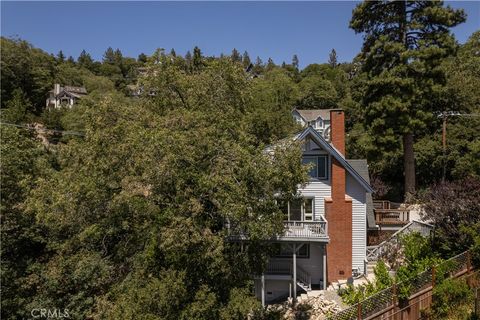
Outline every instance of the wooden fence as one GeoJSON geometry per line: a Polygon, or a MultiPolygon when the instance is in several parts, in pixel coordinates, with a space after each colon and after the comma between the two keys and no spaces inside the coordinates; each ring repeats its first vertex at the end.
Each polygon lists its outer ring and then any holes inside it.
{"type": "Polygon", "coordinates": [[[360,302],[327,318],[329,320],[352,320],[356,319],[371,320],[414,320],[421,319],[422,315],[422,310],[428,309],[432,302],[432,294],[433,288],[438,279],[451,278],[457,278],[471,273],[473,269],[471,263],[470,252],[466,251],[434,267],[419,274],[413,278],[396,284],[393,286],[383,290],[360,302]],[[406,292],[408,293],[408,298],[400,299],[406,292]]]}

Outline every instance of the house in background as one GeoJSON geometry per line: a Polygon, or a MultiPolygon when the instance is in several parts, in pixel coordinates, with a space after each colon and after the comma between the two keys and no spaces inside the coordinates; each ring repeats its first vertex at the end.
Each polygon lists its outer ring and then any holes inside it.
{"type": "Polygon", "coordinates": [[[271,257],[264,274],[255,277],[255,293],[263,304],[280,300],[289,296],[296,298],[297,292],[326,289],[328,285],[366,272],[367,225],[373,222],[373,216],[367,209],[372,190],[368,180],[368,167],[365,160],[347,160],[345,156],[345,143],[344,114],[342,110],[294,110],[291,115],[306,127],[292,139],[303,144],[303,163],[310,166],[310,181],[302,188],[298,189],[297,199],[289,202],[279,200],[285,216],[284,223],[286,231],[272,240],[278,248],[276,256],[271,257]]]}
{"type": "Polygon", "coordinates": [[[76,102],[87,94],[87,90],[83,87],[67,86],[61,87],[60,84],[54,84],[54,89],[49,92],[49,96],[46,101],[46,108],[54,108],[59,109],[57,108],[67,107],[71,108],[76,102]]]}

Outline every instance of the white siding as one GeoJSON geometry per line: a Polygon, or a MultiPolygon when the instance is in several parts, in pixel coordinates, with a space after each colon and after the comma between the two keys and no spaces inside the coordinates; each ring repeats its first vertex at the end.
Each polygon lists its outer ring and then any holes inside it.
{"type": "Polygon", "coordinates": [[[299,192],[303,197],[314,198],[314,220],[320,220],[320,215],[325,213],[325,198],[331,197],[330,179],[328,180],[316,181],[312,181],[303,188],[299,189],[299,192]]]}
{"type": "MultiPolygon", "coordinates": [[[[303,197],[314,198],[314,220],[320,220],[320,215],[325,213],[325,198],[331,197],[331,155],[328,158],[328,179],[324,180],[312,180],[303,188],[299,188],[299,192],[303,197]]],[[[304,156],[313,155],[320,155],[327,153],[323,150],[310,139],[307,139],[306,151],[304,152],[304,156]]]]}
{"type": "Polygon", "coordinates": [[[366,257],[366,231],[367,227],[366,212],[366,194],[365,190],[351,175],[347,173],[346,184],[346,194],[352,198],[352,269],[358,269],[362,272],[364,272],[364,260],[366,257]]]}

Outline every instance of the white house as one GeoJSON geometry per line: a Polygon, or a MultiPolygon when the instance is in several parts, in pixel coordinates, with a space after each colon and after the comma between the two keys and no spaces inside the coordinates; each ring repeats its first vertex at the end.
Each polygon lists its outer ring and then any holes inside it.
{"type": "Polygon", "coordinates": [[[58,84],[54,84],[54,89],[49,92],[49,96],[46,101],[46,108],[52,108],[71,107],[75,104],[78,99],[80,99],[87,94],[87,90],[83,87],[66,86],[62,87],[58,84]]]}
{"type": "Polygon", "coordinates": [[[265,273],[255,278],[255,290],[257,297],[266,303],[292,296],[296,297],[298,291],[308,291],[314,289],[326,289],[327,285],[338,280],[345,280],[352,276],[366,272],[367,224],[372,224],[371,210],[367,210],[367,198],[373,190],[369,184],[367,164],[365,160],[346,160],[345,152],[344,114],[342,110],[295,110],[291,112],[295,119],[306,127],[292,139],[303,142],[303,164],[311,164],[309,184],[298,190],[299,199],[282,205],[285,215],[285,233],[276,238],[275,242],[278,247],[277,255],[271,258],[265,273]]]}

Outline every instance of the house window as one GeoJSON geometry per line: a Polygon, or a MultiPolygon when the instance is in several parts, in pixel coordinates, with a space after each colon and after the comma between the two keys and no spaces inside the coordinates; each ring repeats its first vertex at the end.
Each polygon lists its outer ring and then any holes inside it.
{"type": "Polygon", "coordinates": [[[314,198],[302,198],[289,201],[278,201],[279,208],[284,214],[284,220],[289,221],[313,221],[314,213],[314,198]]]}
{"type": "MultiPolygon", "coordinates": [[[[277,254],[275,256],[278,258],[291,258],[293,254],[293,248],[291,245],[283,244],[276,244],[276,250],[277,254]]],[[[302,244],[298,249],[296,254],[297,258],[309,258],[310,248],[309,244],[302,244]]]]}
{"type": "Polygon", "coordinates": [[[322,155],[320,156],[307,156],[303,157],[302,162],[305,165],[309,165],[310,168],[308,174],[309,172],[310,177],[316,179],[324,180],[328,179],[328,156],[326,155],[322,155]]]}

